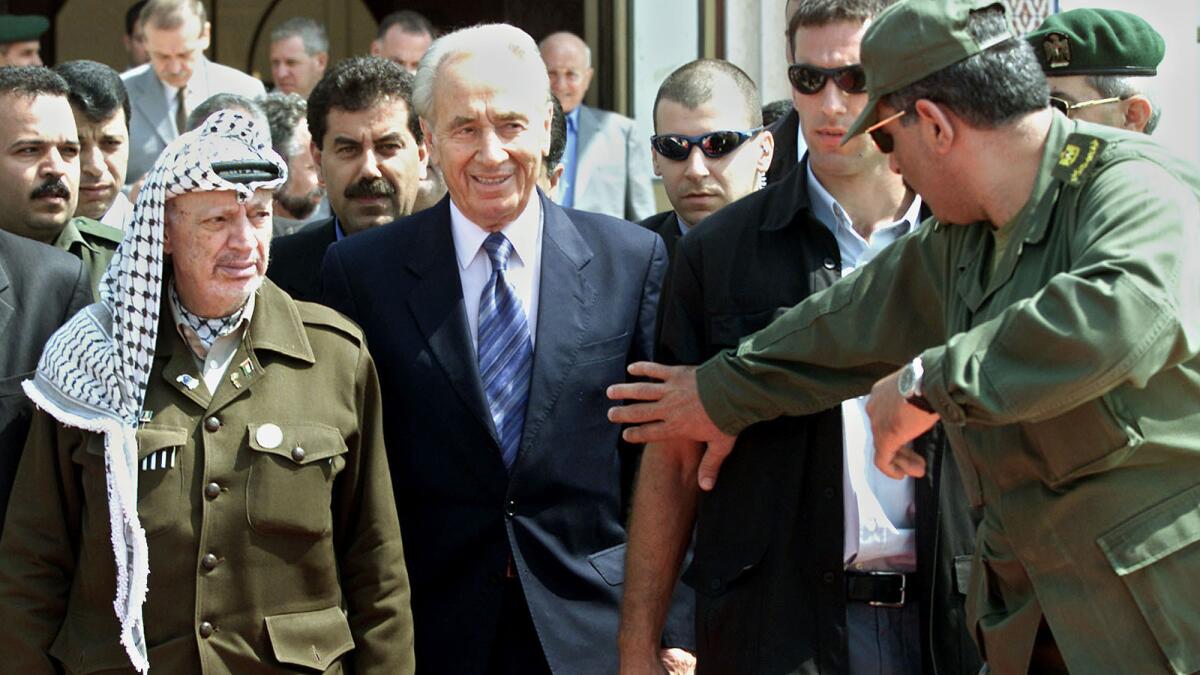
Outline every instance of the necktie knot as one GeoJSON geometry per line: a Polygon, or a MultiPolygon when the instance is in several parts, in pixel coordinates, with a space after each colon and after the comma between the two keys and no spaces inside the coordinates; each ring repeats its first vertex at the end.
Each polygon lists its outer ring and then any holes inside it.
{"type": "Polygon", "coordinates": [[[513,250],[512,244],[502,232],[492,232],[486,239],[483,245],[489,257],[494,270],[502,272],[507,271],[507,265],[513,250]]]}

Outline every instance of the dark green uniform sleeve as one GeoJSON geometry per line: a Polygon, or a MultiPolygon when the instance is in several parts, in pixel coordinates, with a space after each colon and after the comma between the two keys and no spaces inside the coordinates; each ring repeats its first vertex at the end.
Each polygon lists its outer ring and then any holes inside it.
{"type": "Polygon", "coordinates": [[[71,456],[81,446],[85,438],[81,431],[61,426],[41,410],[35,412],[17,473],[0,544],[0,646],[5,672],[39,675],[59,673],[57,663],[48,652],[62,624],[75,572],[81,526],[82,490],[71,456]]]}
{"type": "Polygon", "coordinates": [[[792,416],[812,414],[869,391],[871,385],[929,347],[944,342],[943,291],[949,271],[946,227],[927,223],[915,232],[898,240],[867,265],[789,310],[772,324],[746,339],[736,351],[725,351],[702,365],[697,373],[701,400],[710,417],[725,433],[736,434],[749,425],[787,415],[792,416]]]}
{"type": "Polygon", "coordinates": [[[996,424],[1051,418],[1124,384],[1140,387],[1163,369],[1195,357],[1200,347],[1200,214],[1194,191],[1164,169],[1147,161],[1119,161],[1097,175],[1081,194],[1067,193],[1058,208],[1074,209],[1056,223],[1071,228],[1069,269],[1052,277],[1040,292],[1014,304],[999,315],[924,352],[926,399],[951,423],[974,422],[996,424]]]}
{"type": "Polygon", "coordinates": [[[413,624],[410,602],[410,590],[383,435],[380,392],[376,369],[364,346],[357,365],[356,394],[360,422],[357,436],[349,438],[350,460],[338,480],[335,502],[335,538],[343,591],[348,607],[348,617],[355,644],[352,673],[385,675],[413,673],[415,669],[413,624]]]}

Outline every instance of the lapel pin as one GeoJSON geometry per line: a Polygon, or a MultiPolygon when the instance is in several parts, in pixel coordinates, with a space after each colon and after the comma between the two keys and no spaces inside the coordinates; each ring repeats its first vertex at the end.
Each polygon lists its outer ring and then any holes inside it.
{"type": "Polygon", "coordinates": [[[139,420],[142,423],[149,423],[153,419],[154,413],[152,410],[143,410],[140,415],[139,420]]]}
{"type": "Polygon", "coordinates": [[[249,377],[253,373],[254,367],[252,361],[248,358],[239,364],[239,369],[243,375],[249,377]]]}
{"type": "Polygon", "coordinates": [[[195,378],[188,374],[182,374],[176,378],[177,382],[190,391],[196,389],[200,382],[195,378]]]}
{"type": "Polygon", "coordinates": [[[236,389],[240,389],[242,385],[240,381],[239,373],[235,372],[230,375],[230,380],[232,384],[236,389]]]}

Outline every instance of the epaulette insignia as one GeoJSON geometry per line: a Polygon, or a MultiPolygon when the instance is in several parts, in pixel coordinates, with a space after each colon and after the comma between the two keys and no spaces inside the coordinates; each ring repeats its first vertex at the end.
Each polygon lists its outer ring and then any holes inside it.
{"type": "Polygon", "coordinates": [[[1072,185],[1079,185],[1093,167],[1106,143],[1103,139],[1088,135],[1075,133],[1069,136],[1059,154],[1058,160],[1052,172],[1053,176],[1062,182],[1072,185]]]}

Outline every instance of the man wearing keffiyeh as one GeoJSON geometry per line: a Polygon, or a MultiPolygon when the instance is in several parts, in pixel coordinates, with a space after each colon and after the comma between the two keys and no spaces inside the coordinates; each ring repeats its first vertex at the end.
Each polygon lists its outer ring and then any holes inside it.
{"type": "Polygon", "coordinates": [[[264,278],[271,233],[271,190],[285,179],[286,167],[262,130],[240,114],[221,112],[173,142],[156,162],[138,199],[132,223],[100,286],[101,301],[84,310],[52,337],[26,390],[38,407],[16,480],[0,553],[0,653],[13,673],[89,672],[111,669],[181,673],[289,672],[299,667],[357,673],[400,673],[413,671],[408,583],[382,436],[378,382],[359,328],[329,310],[293,300],[264,278]]]}

